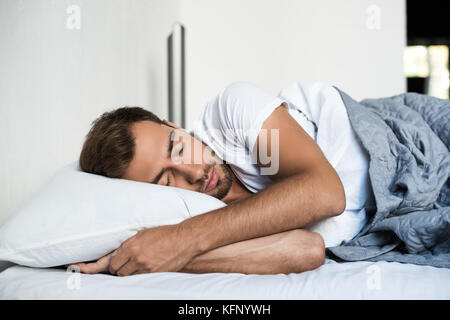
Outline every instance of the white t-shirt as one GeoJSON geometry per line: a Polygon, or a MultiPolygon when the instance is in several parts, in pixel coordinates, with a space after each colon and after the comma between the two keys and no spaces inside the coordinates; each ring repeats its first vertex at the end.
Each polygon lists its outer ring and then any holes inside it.
{"type": "Polygon", "coordinates": [[[249,191],[256,193],[273,183],[267,175],[263,175],[256,163],[256,154],[253,150],[258,135],[264,122],[276,108],[282,105],[287,108],[288,112],[318,145],[343,182],[346,198],[346,209],[341,215],[325,219],[306,228],[321,234],[327,247],[339,245],[345,240],[350,240],[359,232],[366,222],[365,202],[369,201],[371,189],[368,174],[369,157],[351,127],[343,101],[335,88],[327,84],[319,82],[296,82],[282,89],[276,97],[249,82],[235,82],[225,88],[205,106],[191,133],[206,143],[219,157],[227,162],[237,177],[249,191]]]}

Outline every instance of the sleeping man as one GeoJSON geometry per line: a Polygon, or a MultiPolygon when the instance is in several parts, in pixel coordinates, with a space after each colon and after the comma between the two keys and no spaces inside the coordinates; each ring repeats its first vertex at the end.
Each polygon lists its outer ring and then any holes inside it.
{"type": "Polygon", "coordinates": [[[84,273],[107,272],[121,276],[153,272],[187,272],[194,273],[227,272],[253,274],[297,273],[317,268],[324,263],[326,247],[336,246],[356,236],[366,222],[365,204],[372,198],[368,175],[368,157],[351,128],[343,101],[335,87],[322,83],[296,82],[283,89],[275,96],[248,82],[235,82],[225,88],[206,105],[193,131],[189,132],[166,120],[161,121],[155,114],[138,107],[124,107],[105,113],[94,122],[83,146],[79,161],[82,170],[91,173],[201,192],[220,199],[226,206],[185,220],[179,224],[143,229],[122,244],[118,249],[97,261],[77,264],[84,273]]]}

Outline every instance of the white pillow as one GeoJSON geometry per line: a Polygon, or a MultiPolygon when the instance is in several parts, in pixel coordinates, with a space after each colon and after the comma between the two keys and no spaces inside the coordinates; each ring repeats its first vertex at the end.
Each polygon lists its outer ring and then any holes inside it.
{"type": "Polygon", "coordinates": [[[77,161],[60,169],[49,183],[27,204],[15,215],[0,228],[0,259],[31,267],[47,267],[58,266],[77,262],[95,260],[119,247],[122,243],[143,228],[179,223],[187,218],[225,206],[225,203],[209,195],[177,188],[121,179],[114,179],[81,171],[77,161]]]}

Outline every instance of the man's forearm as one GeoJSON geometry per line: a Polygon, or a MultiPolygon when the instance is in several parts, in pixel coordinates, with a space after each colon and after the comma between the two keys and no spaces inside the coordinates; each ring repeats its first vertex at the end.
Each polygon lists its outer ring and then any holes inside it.
{"type": "Polygon", "coordinates": [[[345,196],[342,189],[334,186],[342,186],[338,176],[334,171],[326,172],[316,172],[312,171],[292,176],[271,185],[255,195],[227,206],[183,221],[180,225],[181,230],[190,232],[191,245],[198,254],[229,244],[294,229],[302,228],[312,223],[341,213],[345,207],[345,196]]]}
{"type": "Polygon", "coordinates": [[[195,273],[210,273],[214,272],[229,273],[260,274],[298,273],[314,269],[323,264],[325,255],[325,249],[323,240],[319,234],[305,230],[297,229],[263,237],[242,241],[211,250],[196,257],[181,269],[180,272],[195,273]]]}

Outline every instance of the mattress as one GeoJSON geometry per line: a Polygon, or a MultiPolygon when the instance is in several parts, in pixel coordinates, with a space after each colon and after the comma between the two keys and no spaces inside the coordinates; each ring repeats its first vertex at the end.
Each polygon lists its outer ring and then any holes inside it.
{"type": "Polygon", "coordinates": [[[314,270],[298,274],[258,275],[249,275],[234,273],[221,273],[193,274],[173,272],[144,274],[125,277],[118,277],[106,274],[87,275],[56,268],[33,268],[16,265],[8,267],[0,273],[0,299],[101,299],[198,300],[275,300],[286,299],[290,300],[311,299],[424,299],[450,299],[450,269],[391,262],[353,262],[339,263],[332,260],[326,260],[325,264],[314,270]]]}

